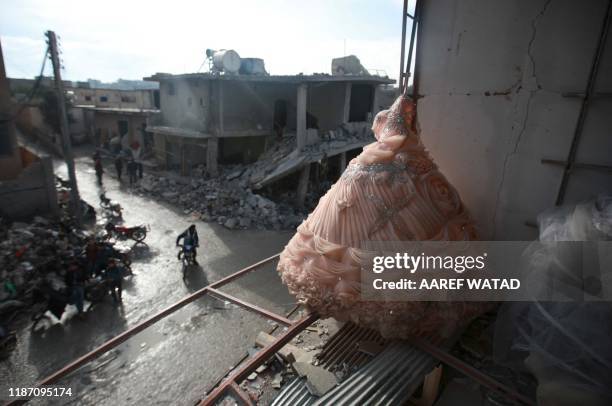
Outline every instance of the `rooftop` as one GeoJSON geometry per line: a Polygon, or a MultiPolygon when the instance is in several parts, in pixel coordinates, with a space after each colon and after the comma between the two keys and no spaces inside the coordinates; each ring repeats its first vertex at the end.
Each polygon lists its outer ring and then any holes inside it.
{"type": "Polygon", "coordinates": [[[301,74],[295,75],[237,75],[223,74],[225,75],[206,73],[193,73],[174,75],[166,73],[157,73],[149,77],[145,77],[144,80],[149,81],[176,80],[186,80],[190,79],[207,80],[244,81],[253,82],[261,82],[295,84],[310,82],[318,83],[325,82],[353,82],[377,84],[394,84],[396,80],[386,77],[371,75],[339,75],[321,74],[305,75],[301,74]]]}

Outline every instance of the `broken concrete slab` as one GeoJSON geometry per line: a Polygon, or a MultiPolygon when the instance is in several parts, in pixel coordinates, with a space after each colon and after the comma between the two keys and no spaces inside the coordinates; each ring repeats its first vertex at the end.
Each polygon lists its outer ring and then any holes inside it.
{"type": "Polygon", "coordinates": [[[322,396],[336,386],[338,382],[335,375],[325,369],[306,362],[298,362],[293,363],[292,365],[297,374],[301,376],[305,376],[307,379],[307,387],[312,394],[318,396],[322,396]]]}

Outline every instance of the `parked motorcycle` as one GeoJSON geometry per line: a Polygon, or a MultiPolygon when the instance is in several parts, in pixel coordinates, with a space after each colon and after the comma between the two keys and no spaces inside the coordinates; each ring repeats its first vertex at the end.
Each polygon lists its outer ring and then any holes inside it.
{"type": "Polygon", "coordinates": [[[132,227],[128,227],[120,226],[116,225],[109,221],[105,226],[106,234],[105,238],[108,240],[112,238],[119,239],[131,239],[138,243],[143,243],[147,235],[148,227],[143,225],[132,227]]]}

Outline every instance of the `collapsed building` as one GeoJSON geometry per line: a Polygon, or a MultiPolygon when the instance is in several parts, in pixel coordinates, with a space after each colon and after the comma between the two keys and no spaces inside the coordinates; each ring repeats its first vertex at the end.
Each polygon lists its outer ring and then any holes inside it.
{"type": "Polygon", "coordinates": [[[349,157],[373,139],[370,129],[373,117],[382,107],[380,97],[383,85],[391,85],[395,81],[378,75],[331,75],[325,74],[305,75],[225,74],[214,72],[173,75],[160,73],[144,79],[160,82],[160,114],[148,121],[147,131],[153,133],[154,151],[157,162],[166,169],[179,169],[183,175],[189,174],[194,167],[204,164],[209,175],[214,176],[219,173],[219,164],[251,164],[241,175],[253,189],[258,189],[300,170],[297,192],[297,201],[302,204],[309,184],[310,164],[325,159],[334,160],[341,174],[349,157]]]}

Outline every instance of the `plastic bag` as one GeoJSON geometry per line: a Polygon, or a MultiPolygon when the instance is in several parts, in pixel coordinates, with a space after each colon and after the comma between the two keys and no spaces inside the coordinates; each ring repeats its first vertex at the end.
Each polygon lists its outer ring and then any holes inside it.
{"type": "MultiPolygon", "coordinates": [[[[494,355],[497,362],[519,369],[527,367],[538,379],[538,401],[543,404],[568,401],[562,397],[572,393],[580,399],[588,394],[589,400],[586,404],[612,404],[612,302],[579,302],[537,302],[505,303],[498,314],[494,344],[494,355]],[[548,396],[547,402],[539,396],[548,396]]],[[[603,197],[574,206],[558,208],[544,212],[538,217],[541,241],[593,241],[610,240],[612,236],[612,197],[603,197]]],[[[530,263],[531,272],[549,273],[552,278],[565,279],[572,274],[572,262],[567,260],[561,250],[554,250],[554,244],[552,249],[535,252],[530,263]]]]}

